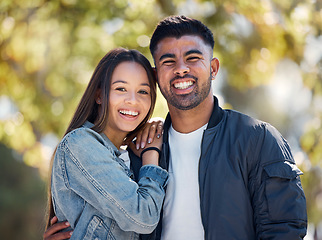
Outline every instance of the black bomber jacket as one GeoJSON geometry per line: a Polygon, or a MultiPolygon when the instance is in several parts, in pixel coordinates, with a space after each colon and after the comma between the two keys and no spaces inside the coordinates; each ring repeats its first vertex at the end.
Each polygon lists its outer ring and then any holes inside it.
{"type": "MultiPolygon", "coordinates": [[[[250,240],[255,239],[288,240],[302,239],[306,234],[307,222],[306,201],[299,177],[302,173],[295,164],[289,145],[277,130],[269,124],[232,110],[224,110],[218,106],[218,99],[214,96],[215,102],[213,111],[201,142],[201,155],[199,161],[199,181],[201,214],[206,240],[250,240]]],[[[169,113],[164,124],[163,147],[159,165],[167,170],[169,165],[169,155],[168,130],[171,125],[171,119],[169,113]]],[[[129,150],[133,172],[137,177],[141,164],[140,159],[129,150]]],[[[162,212],[157,230],[149,235],[142,235],[140,239],[160,239],[162,227],[162,212]]]]}

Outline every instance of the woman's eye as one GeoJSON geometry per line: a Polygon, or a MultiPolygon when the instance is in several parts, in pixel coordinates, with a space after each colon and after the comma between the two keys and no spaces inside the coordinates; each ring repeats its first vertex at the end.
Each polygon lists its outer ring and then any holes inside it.
{"type": "Polygon", "coordinates": [[[149,94],[149,92],[145,90],[140,90],[139,93],[142,94],[149,94]]]}
{"type": "Polygon", "coordinates": [[[126,90],[126,89],[122,87],[119,87],[115,89],[118,91],[125,92],[126,90]]]}

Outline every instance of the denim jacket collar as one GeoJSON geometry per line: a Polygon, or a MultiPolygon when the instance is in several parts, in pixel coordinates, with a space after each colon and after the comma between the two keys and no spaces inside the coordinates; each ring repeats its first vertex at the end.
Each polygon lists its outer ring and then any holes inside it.
{"type": "MultiPolygon", "coordinates": [[[[111,146],[113,150],[117,157],[119,157],[121,154],[119,150],[117,148],[108,138],[102,131],[101,133],[99,133],[102,137],[108,144],[109,145],[111,146]]],[[[83,127],[87,128],[91,128],[95,125],[94,124],[88,121],[86,121],[83,125],[83,127]]]]}

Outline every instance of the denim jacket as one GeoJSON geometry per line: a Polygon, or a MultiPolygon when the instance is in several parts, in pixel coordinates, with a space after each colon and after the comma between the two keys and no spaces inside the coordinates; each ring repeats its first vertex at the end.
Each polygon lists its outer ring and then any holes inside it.
{"type": "Polygon", "coordinates": [[[134,181],[132,172],[124,163],[122,159],[118,158],[120,152],[104,134],[100,134],[90,129],[92,123],[86,122],[83,126],[67,134],[58,145],[53,163],[51,190],[54,209],[59,221],[68,221],[74,231],[71,239],[138,239],[140,233],[151,233],[157,225],[164,197],[164,188],[166,184],[168,175],[167,171],[157,166],[151,165],[143,166],[140,170],[137,182],[134,181]]]}

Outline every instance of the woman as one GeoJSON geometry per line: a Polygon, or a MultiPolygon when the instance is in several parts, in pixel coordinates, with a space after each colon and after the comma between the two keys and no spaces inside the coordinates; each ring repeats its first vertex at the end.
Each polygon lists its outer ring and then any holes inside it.
{"type": "Polygon", "coordinates": [[[68,128],[63,138],[57,147],[52,164],[50,207],[49,219],[56,215],[59,221],[68,221],[71,227],[66,229],[66,231],[73,229],[72,239],[138,239],[139,233],[151,233],[157,225],[164,196],[164,188],[168,175],[166,171],[158,166],[158,160],[162,142],[158,137],[141,152],[142,166],[137,184],[133,179],[133,175],[122,159],[119,158],[121,146],[128,136],[140,130],[147,121],[153,110],[156,98],[156,82],[153,71],[149,62],[142,54],[135,50],[128,50],[119,48],[109,52],[98,64],[68,128]]]}

